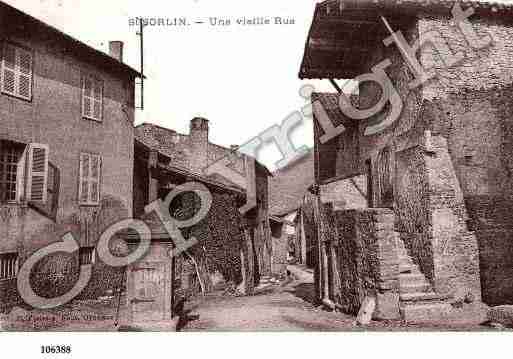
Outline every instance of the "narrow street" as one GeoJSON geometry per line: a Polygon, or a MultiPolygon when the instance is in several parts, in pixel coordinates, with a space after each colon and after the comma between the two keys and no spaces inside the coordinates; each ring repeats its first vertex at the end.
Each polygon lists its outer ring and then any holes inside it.
{"type": "Polygon", "coordinates": [[[260,289],[252,297],[223,297],[219,295],[212,295],[197,299],[186,304],[185,312],[187,313],[185,323],[181,323],[181,331],[319,331],[333,331],[351,328],[355,318],[338,313],[331,313],[313,306],[314,292],[313,275],[296,266],[288,266],[293,278],[280,285],[274,285],[260,289]]]}
{"type": "Polygon", "coordinates": [[[329,312],[314,304],[314,293],[313,274],[299,266],[289,265],[288,269],[291,273],[291,278],[283,284],[261,289],[252,297],[229,297],[218,295],[211,295],[190,301],[186,304],[184,316],[177,330],[190,332],[197,331],[353,331],[370,330],[381,331],[400,330],[398,331],[421,330],[486,330],[486,327],[479,326],[476,321],[456,321],[452,323],[420,324],[407,324],[401,321],[374,321],[365,327],[355,325],[356,317],[338,312],[329,312]]]}

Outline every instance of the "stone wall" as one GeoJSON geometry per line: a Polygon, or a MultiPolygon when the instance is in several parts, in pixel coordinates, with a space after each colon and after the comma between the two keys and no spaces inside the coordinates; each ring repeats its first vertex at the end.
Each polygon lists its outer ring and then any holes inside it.
{"type": "Polygon", "coordinates": [[[478,89],[447,94],[444,98],[439,98],[430,103],[431,108],[429,121],[432,131],[446,138],[449,153],[455,172],[460,184],[468,215],[467,224],[475,233],[478,243],[482,294],[483,300],[488,304],[504,304],[513,302],[513,288],[509,279],[513,274],[510,269],[513,268],[512,251],[509,239],[513,232],[513,212],[510,203],[513,193],[512,175],[513,171],[513,132],[511,125],[511,114],[513,110],[513,90],[511,84],[487,89],[478,89]]]}
{"type": "Polygon", "coordinates": [[[395,216],[392,211],[387,209],[362,209],[358,210],[337,211],[333,213],[334,221],[338,234],[336,246],[336,255],[340,281],[340,286],[338,302],[347,313],[357,314],[365,296],[375,296],[377,300],[376,318],[397,318],[399,309],[398,282],[399,267],[396,246],[397,235],[394,231],[395,216]]]}
{"type": "Polygon", "coordinates": [[[425,276],[432,282],[434,279],[434,257],[431,230],[432,226],[429,208],[429,188],[423,149],[419,147],[414,147],[395,154],[396,163],[395,194],[396,202],[397,224],[396,228],[408,251],[425,276]]]}
{"type": "Polygon", "coordinates": [[[481,300],[481,293],[479,267],[479,255],[476,237],[474,233],[469,231],[467,226],[468,216],[461,188],[452,162],[448,150],[447,141],[442,137],[433,137],[431,143],[432,154],[425,156],[429,187],[429,207],[432,227],[433,251],[435,260],[434,265],[434,279],[435,290],[440,294],[446,294],[461,298],[470,292],[476,300],[481,300]]]}

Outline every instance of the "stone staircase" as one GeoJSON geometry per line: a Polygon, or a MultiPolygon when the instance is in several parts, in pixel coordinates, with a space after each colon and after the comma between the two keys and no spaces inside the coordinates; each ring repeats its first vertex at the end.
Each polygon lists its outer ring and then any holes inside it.
{"type": "Polygon", "coordinates": [[[399,239],[397,242],[397,248],[399,259],[399,282],[400,312],[402,317],[405,321],[412,322],[435,322],[447,318],[451,310],[451,305],[443,298],[435,293],[431,285],[422,273],[417,265],[408,254],[403,241],[399,239]]]}

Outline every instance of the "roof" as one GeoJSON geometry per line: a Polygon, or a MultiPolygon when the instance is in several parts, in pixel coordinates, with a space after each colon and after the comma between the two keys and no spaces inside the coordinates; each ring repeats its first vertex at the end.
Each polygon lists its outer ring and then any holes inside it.
{"type": "Polygon", "coordinates": [[[101,62],[108,67],[115,68],[125,72],[135,77],[144,77],[141,73],[124,63],[119,61],[111,56],[88,45],[78,40],[56,28],[4,2],[0,1],[0,7],[5,9],[7,18],[12,19],[18,17],[23,19],[27,22],[35,24],[36,26],[40,26],[48,30],[64,40],[77,47],[73,50],[73,54],[82,51],[89,57],[95,57],[96,62],[100,61],[101,62]]]}
{"type": "MultiPolygon", "coordinates": [[[[147,146],[151,148],[155,149],[171,158],[175,163],[179,163],[183,167],[188,168],[188,157],[189,153],[187,143],[188,135],[180,133],[171,129],[150,123],[143,123],[135,127],[135,137],[147,146]]],[[[224,153],[223,157],[233,154],[236,150],[209,142],[209,146],[212,146],[225,152],[224,153]]],[[[272,173],[268,170],[266,166],[255,160],[257,167],[262,169],[268,176],[272,176],[272,173]]]]}
{"type": "MultiPolygon", "coordinates": [[[[380,21],[380,15],[384,15],[392,18],[396,17],[402,21],[414,21],[416,14],[443,15],[449,15],[456,1],[442,0],[328,0],[316,5],[313,21],[308,34],[299,75],[300,79],[321,79],[325,78],[344,79],[354,78],[362,73],[361,65],[364,58],[368,57],[369,51],[377,46],[381,40],[388,36],[385,27],[380,21]]],[[[478,16],[510,19],[513,12],[513,2],[461,1],[462,8],[473,7],[478,16]]]]}
{"type": "MultiPolygon", "coordinates": [[[[134,135],[136,140],[148,148],[157,151],[171,160],[172,166],[175,171],[191,173],[189,161],[190,152],[189,143],[189,135],[182,134],[168,128],[149,123],[144,123],[135,127],[134,135]]],[[[208,181],[218,184],[222,184],[227,188],[234,189],[238,191],[243,190],[240,186],[221,175],[215,173],[208,176],[208,181]]],[[[220,159],[234,153],[233,149],[227,148],[216,144],[208,143],[225,152],[220,159]]],[[[263,170],[268,176],[272,176],[268,169],[257,161],[255,161],[257,167],[263,170]]],[[[206,180],[206,176],[199,176],[206,180]]]]}
{"type": "MultiPolygon", "coordinates": [[[[240,194],[245,194],[244,189],[234,184],[229,183],[220,181],[215,177],[209,176],[208,177],[196,174],[193,173],[186,168],[171,164],[171,158],[163,152],[157,150],[158,152],[166,161],[165,163],[159,162],[158,165],[159,169],[165,172],[172,172],[187,178],[201,182],[207,185],[209,185],[240,194]]],[[[137,138],[135,138],[135,146],[143,149],[143,151],[149,151],[153,150],[153,148],[142,142],[137,138]]]]}
{"type": "Polygon", "coordinates": [[[269,210],[271,215],[276,216],[282,216],[297,210],[301,205],[304,196],[310,186],[315,183],[314,176],[314,155],[312,150],[307,155],[284,168],[274,172],[274,177],[270,179],[269,210]]]}

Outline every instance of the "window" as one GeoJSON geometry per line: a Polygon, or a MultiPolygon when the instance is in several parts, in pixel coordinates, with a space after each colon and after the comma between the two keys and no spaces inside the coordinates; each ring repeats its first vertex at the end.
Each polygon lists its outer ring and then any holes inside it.
{"type": "Polygon", "coordinates": [[[49,150],[47,145],[41,144],[33,144],[25,145],[9,141],[0,141],[0,202],[11,202],[23,200],[42,203],[47,201],[48,179],[48,156],[49,150]]]}
{"type": "Polygon", "coordinates": [[[81,247],[79,250],[79,262],[80,266],[94,263],[94,252],[95,248],[93,247],[81,247]]]}
{"type": "Polygon", "coordinates": [[[33,74],[32,63],[32,53],[27,50],[9,43],[5,43],[3,50],[1,74],[1,88],[2,92],[8,94],[22,98],[27,100],[31,100],[32,94],[32,78],[33,74]]]}
{"type": "Polygon", "coordinates": [[[17,278],[16,277],[18,270],[18,257],[17,253],[0,253],[0,280],[5,280],[17,278]]]}
{"type": "Polygon", "coordinates": [[[84,76],[82,80],[82,116],[85,118],[94,120],[98,121],[102,121],[103,90],[103,82],[92,77],[88,76],[84,76]]]}
{"type": "Polygon", "coordinates": [[[22,151],[13,144],[3,140],[0,144],[0,201],[5,202],[9,202],[16,201],[18,197],[18,164],[22,155],[22,151]]]}
{"type": "Polygon", "coordinates": [[[80,160],[79,196],[79,203],[83,205],[99,205],[100,197],[101,160],[101,156],[89,153],[81,153],[80,160]]]}

